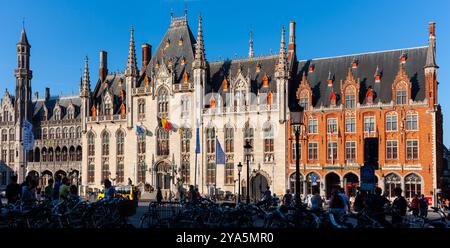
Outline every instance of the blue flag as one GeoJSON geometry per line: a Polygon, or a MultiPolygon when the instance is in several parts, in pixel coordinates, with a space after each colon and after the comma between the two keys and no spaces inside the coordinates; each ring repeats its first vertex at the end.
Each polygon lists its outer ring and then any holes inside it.
{"type": "Polygon", "coordinates": [[[199,154],[200,152],[200,145],[199,132],[199,128],[196,128],[196,151],[195,149],[196,154],[199,154]]]}
{"type": "Polygon", "coordinates": [[[219,164],[225,164],[225,154],[223,150],[217,137],[216,138],[216,165],[219,164]]]}
{"type": "Polygon", "coordinates": [[[34,138],[33,127],[31,123],[28,120],[24,119],[23,122],[23,145],[25,150],[30,151],[28,150],[33,150],[35,141],[34,138]]]}

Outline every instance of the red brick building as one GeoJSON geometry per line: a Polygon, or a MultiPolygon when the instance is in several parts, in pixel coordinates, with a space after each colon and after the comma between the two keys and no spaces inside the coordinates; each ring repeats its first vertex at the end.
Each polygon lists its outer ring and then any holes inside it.
{"type": "MultiPolygon", "coordinates": [[[[299,61],[297,65],[296,77],[289,89],[291,108],[297,104],[304,107],[303,124],[300,139],[300,154],[301,192],[310,194],[312,184],[320,185],[321,193],[328,196],[334,186],[343,186],[348,194],[354,195],[360,180],[360,167],[364,162],[364,139],[370,137],[378,138],[380,169],[376,171],[378,184],[389,196],[393,196],[393,188],[401,187],[406,198],[416,193],[432,197],[435,191],[441,187],[439,178],[442,171],[442,150],[443,144],[441,107],[438,103],[436,54],[435,23],[431,22],[429,26],[429,42],[428,46],[337,57],[299,61]]],[[[295,189],[295,136],[289,124],[289,144],[287,176],[288,188],[295,189]]]]}

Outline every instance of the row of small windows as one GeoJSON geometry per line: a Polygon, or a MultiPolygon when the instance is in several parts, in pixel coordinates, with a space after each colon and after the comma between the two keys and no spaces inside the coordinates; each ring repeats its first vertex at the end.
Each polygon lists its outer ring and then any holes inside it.
{"type": "MultiPolygon", "coordinates": [[[[395,101],[397,105],[405,105],[407,102],[407,90],[405,89],[397,89],[395,93],[395,101]]],[[[348,94],[348,92],[345,96],[345,103],[344,101],[345,108],[352,109],[356,107],[356,96],[353,92],[353,94],[348,94]]],[[[299,105],[303,107],[307,111],[309,107],[309,95],[303,92],[299,99],[299,105]]],[[[372,104],[373,104],[373,96],[368,94],[367,99],[367,103],[372,104]]]]}
{"type": "Polygon", "coordinates": [[[0,111],[0,122],[12,122],[13,120],[13,115],[12,115],[8,112],[10,111],[4,110],[2,115],[0,111]]]}
{"type": "MultiPolygon", "coordinates": [[[[63,114],[62,113],[62,109],[60,108],[56,108],[53,113],[54,119],[54,120],[58,121],[62,119],[63,114]]],[[[67,119],[75,119],[75,109],[73,107],[69,107],[67,111],[67,119]]],[[[48,113],[46,110],[44,113],[44,119],[48,120],[48,113]]]]}
{"type": "MultiPolygon", "coordinates": [[[[418,114],[408,114],[406,117],[406,130],[411,131],[418,131],[418,114]]],[[[388,114],[386,117],[386,131],[398,131],[398,118],[396,114],[388,114]]],[[[364,116],[364,132],[375,132],[375,116],[364,116]]],[[[345,133],[356,133],[356,117],[349,117],[345,119],[345,133]]],[[[327,134],[337,134],[338,130],[338,123],[337,118],[328,118],[327,121],[327,134]]],[[[318,134],[318,120],[314,118],[310,118],[308,122],[308,134],[318,134]]]]}
{"type": "Polygon", "coordinates": [[[67,146],[61,147],[55,147],[57,148],[50,147],[36,148],[35,150],[28,153],[28,162],[53,162],[78,161],[82,161],[82,150],[81,146],[76,147],[72,146],[68,148],[67,146]]]}
{"type": "MultiPolygon", "coordinates": [[[[68,127],[61,128],[57,127],[59,128],[43,128],[42,131],[42,139],[46,140],[47,139],[56,139],[77,138],[81,138],[82,133],[81,132],[81,127],[72,127],[68,128],[68,127]]],[[[38,133],[38,137],[40,136],[38,133]]]]}
{"type": "Polygon", "coordinates": [[[8,140],[8,135],[9,137],[9,141],[15,141],[15,130],[13,129],[9,129],[9,131],[6,129],[2,129],[1,132],[1,141],[3,142],[7,142],[8,140]]]}
{"type": "MultiPolygon", "coordinates": [[[[406,140],[406,160],[419,160],[419,140],[406,140]]],[[[398,159],[398,140],[386,140],[386,160],[394,160],[398,159]]],[[[357,153],[356,146],[356,141],[345,141],[345,162],[355,162],[357,153]]],[[[338,158],[338,141],[328,141],[327,144],[327,160],[330,162],[336,161],[338,158]]],[[[307,157],[309,161],[318,160],[318,142],[309,142],[308,144],[307,157]]],[[[291,146],[291,159],[296,161],[296,143],[292,141],[291,146]]],[[[300,160],[301,158],[301,144],[299,144],[300,152],[300,160]]]]}

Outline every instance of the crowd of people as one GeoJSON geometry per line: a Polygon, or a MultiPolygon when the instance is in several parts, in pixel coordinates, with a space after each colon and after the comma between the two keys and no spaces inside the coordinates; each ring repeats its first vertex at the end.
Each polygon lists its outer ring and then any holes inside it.
{"type": "Polygon", "coordinates": [[[77,202],[82,200],[78,193],[78,186],[71,184],[69,178],[57,175],[55,179],[49,179],[48,184],[42,192],[38,187],[38,181],[30,175],[26,176],[25,181],[18,185],[18,179],[17,175],[12,175],[10,184],[6,188],[5,196],[8,204],[14,204],[20,201],[26,206],[30,206],[39,201],[44,200],[51,201],[55,204],[62,203],[70,200],[77,202]]]}

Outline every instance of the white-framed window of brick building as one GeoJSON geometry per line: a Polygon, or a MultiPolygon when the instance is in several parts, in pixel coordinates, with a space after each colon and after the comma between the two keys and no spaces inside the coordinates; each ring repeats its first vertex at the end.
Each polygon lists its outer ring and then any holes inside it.
{"type": "MultiPolygon", "coordinates": [[[[296,140],[292,141],[291,146],[291,160],[295,162],[296,160],[296,141],[294,141],[296,140]]],[[[302,158],[301,153],[302,155],[301,150],[301,144],[299,141],[299,160],[303,159],[302,158]]]]}
{"type": "Polygon", "coordinates": [[[327,159],[330,161],[335,162],[337,159],[338,149],[338,145],[337,141],[328,141],[327,144],[327,159]]]}
{"type": "Polygon", "coordinates": [[[356,104],[356,95],[355,97],[354,93],[350,93],[350,94],[345,96],[345,107],[351,109],[355,108],[356,104]]]}
{"type": "Polygon", "coordinates": [[[308,145],[308,160],[313,161],[318,159],[318,142],[309,142],[308,145]]]}
{"type": "Polygon", "coordinates": [[[397,113],[393,112],[391,112],[386,115],[386,131],[389,132],[397,131],[397,126],[398,120],[397,113]]]}
{"type": "Polygon", "coordinates": [[[364,132],[369,133],[371,133],[375,131],[375,116],[371,115],[369,116],[365,116],[364,119],[364,132]]]}
{"type": "Polygon", "coordinates": [[[406,130],[411,131],[417,131],[418,129],[418,114],[416,113],[408,113],[406,117],[406,130]]]}
{"type": "Polygon", "coordinates": [[[406,104],[407,100],[407,92],[406,88],[400,88],[396,90],[396,102],[398,105],[402,105],[406,104]]]}
{"type": "Polygon", "coordinates": [[[304,109],[304,111],[308,110],[309,106],[309,98],[307,94],[305,94],[301,96],[299,101],[299,105],[303,107],[304,109]]]}
{"type": "Polygon", "coordinates": [[[409,160],[418,160],[419,156],[419,141],[417,140],[406,140],[406,159],[409,160]]]}
{"type": "Polygon", "coordinates": [[[409,199],[413,198],[415,194],[420,195],[422,194],[422,182],[421,177],[414,173],[411,173],[404,178],[405,190],[405,197],[409,199]]]}
{"type": "Polygon", "coordinates": [[[263,148],[264,154],[264,162],[273,162],[274,160],[274,132],[273,127],[270,123],[266,123],[263,128],[264,150],[263,148]]]}
{"type": "Polygon", "coordinates": [[[394,160],[398,158],[398,141],[396,140],[387,140],[386,143],[386,159],[389,160],[394,160]]]}
{"type": "Polygon", "coordinates": [[[337,118],[331,118],[327,119],[327,133],[330,134],[337,134],[337,118]]]}
{"type": "Polygon", "coordinates": [[[356,131],[356,118],[354,117],[349,117],[345,119],[345,132],[348,133],[355,133],[356,131]]]}
{"type": "Polygon", "coordinates": [[[318,120],[315,118],[310,118],[308,122],[308,134],[317,134],[318,132],[318,120]]]}
{"type": "Polygon", "coordinates": [[[352,163],[356,161],[356,141],[346,141],[346,145],[345,146],[346,152],[345,154],[346,158],[346,162],[348,162],[352,163]]]}

